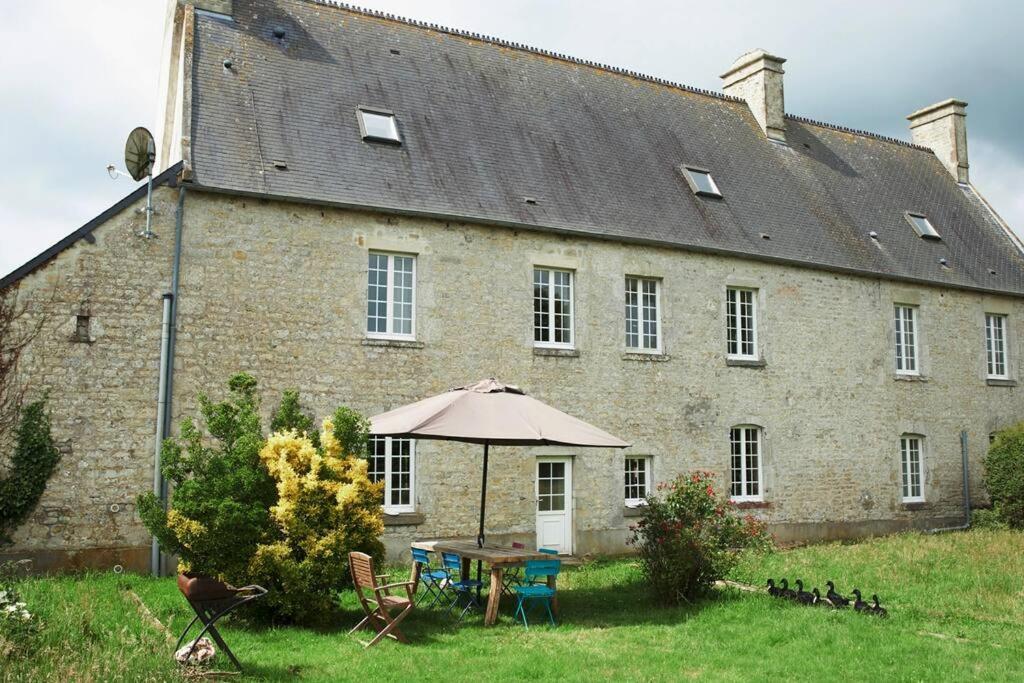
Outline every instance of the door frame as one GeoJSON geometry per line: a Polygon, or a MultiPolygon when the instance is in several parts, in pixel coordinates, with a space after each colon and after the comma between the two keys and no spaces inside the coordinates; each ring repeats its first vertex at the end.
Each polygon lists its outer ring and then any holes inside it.
{"type": "Polygon", "coordinates": [[[539,528],[537,521],[539,512],[539,465],[543,462],[564,462],[566,466],[566,479],[567,486],[565,487],[566,503],[564,512],[568,519],[567,524],[568,548],[559,554],[572,555],[575,551],[575,530],[574,455],[540,455],[535,457],[533,468],[534,505],[534,528],[535,546],[540,548],[539,528]]]}

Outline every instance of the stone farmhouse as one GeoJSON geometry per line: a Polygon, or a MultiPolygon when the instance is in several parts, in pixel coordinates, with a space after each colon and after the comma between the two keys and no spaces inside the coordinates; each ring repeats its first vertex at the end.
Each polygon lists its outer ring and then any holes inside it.
{"type": "MultiPolygon", "coordinates": [[[[911,143],[785,114],[783,59],[760,50],[742,56],[722,74],[722,92],[710,92],[513,43],[318,0],[171,0],[168,10],[152,233],[147,239],[144,186],[1,281],[0,288],[16,286],[45,324],[21,366],[34,392],[49,388],[54,427],[66,453],[33,517],[18,530],[6,556],[33,556],[39,567],[149,568],[151,540],[133,509],[136,495],[153,487],[155,443],[195,410],[197,392],[217,393],[232,373],[245,369],[259,378],[268,415],[283,389],[299,388],[310,411],[321,417],[343,403],[371,415],[485,377],[496,377],[632,443],[626,451],[495,448],[488,491],[488,538],[556,546],[565,553],[620,553],[641,499],[658,483],[695,469],[715,471],[740,506],[765,519],[783,542],[836,538],[962,524],[967,494],[984,502],[981,461],[992,432],[1024,418],[1019,375],[1024,346],[1024,254],[1021,243],[969,180],[964,101],[946,100],[909,115],[911,143]]],[[[474,445],[382,439],[371,444],[372,472],[386,480],[387,546],[397,556],[415,539],[475,534],[481,452],[474,445]]]]}

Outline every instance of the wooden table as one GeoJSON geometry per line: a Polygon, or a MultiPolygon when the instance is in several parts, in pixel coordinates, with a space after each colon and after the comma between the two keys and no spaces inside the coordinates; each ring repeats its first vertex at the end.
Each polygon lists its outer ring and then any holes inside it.
{"type": "MultiPolygon", "coordinates": [[[[552,556],[532,550],[490,545],[479,548],[475,541],[442,540],[440,541],[417,541],[412,543],[412,547],[438,553],[445,552],[457,554],[462,558],[461,579],[466,581],[469,577],[471,560],[486,562],[491,567],[491,582],[484,623],[486,627],[496,623],[502,591],[503,576],[505,568],[524,565],[527,560],[551,560],[552,556]]],[[[418,587],[420,564],[414,561],[411,579],[414,583],[414,592],[418,587]]],[[[547,583],[552,589],[556,589],[556,575],[547,577],[547,583]]],[[[557,598],[552,601],[552,609],[557,613],[557,598]]]]}

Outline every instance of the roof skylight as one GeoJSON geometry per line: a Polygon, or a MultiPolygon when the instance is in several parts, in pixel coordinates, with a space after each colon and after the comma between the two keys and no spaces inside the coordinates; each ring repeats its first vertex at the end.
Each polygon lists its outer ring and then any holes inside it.
{"type": "Polygon", "coordinates": [[[905,216],[920,237],[931,239],[941,239],[941,237],[929,220],[925,215],[906,211],[905,216]]]}
{"type": "Polygon", "coordinates": [[[397,126],[395,116],[392,112],[385,110],[360,107],[358,111],[358,117],[362,138],[366,140],[381,141],[401,144],[401,138],[397,126]]]}
{"type": "Polygon", "coordinates": [[[686,166],[681,166],[680,169],[691,189],[696,195],[716,197],[721,197],[722,195],[717,185],[711,175],[710,171],[701,168],[686,166]]]}

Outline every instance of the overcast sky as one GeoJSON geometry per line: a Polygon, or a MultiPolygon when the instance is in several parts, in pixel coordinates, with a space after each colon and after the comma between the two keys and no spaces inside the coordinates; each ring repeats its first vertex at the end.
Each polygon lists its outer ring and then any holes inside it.
{"type": "MultiPolygon", "coordinates": [[[[719,90],[719,74],[741,53],[758,46],[786,58],[785,95],[787,112],[909,140],[905,114],[951,96],[967,100],[971,179],[1012,226],[1024,235],[1024,74],[1020,32],[1024,24],[1024,2],[883,1],[681,2],[674,0],[505,0],[501,3],[476,0],[361,0],[360,4],[393,13],[487,34],[704,88],[719,90]]],[[[165,0],[49,0],[34,2],[5,2],[0,34],[0,275],[8,272],[80,226],[134,188],[130,179],[111,180],[104,169],[108,162],[122,163],[124,138],[137,124],[154,128],[165,0]]]]}

